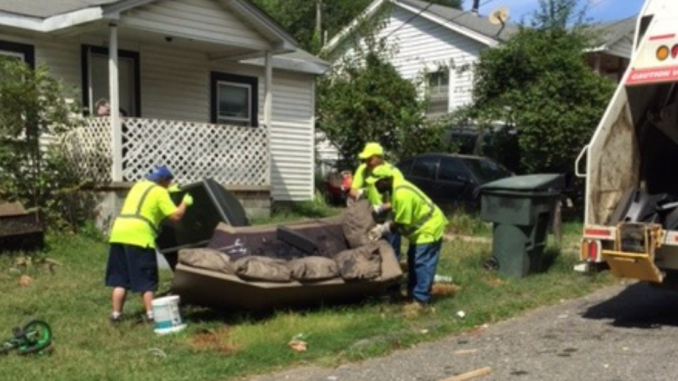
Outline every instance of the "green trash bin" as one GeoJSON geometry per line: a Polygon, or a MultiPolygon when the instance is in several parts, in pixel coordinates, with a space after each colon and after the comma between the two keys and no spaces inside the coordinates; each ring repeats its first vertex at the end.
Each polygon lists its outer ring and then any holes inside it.
{"type": "Polygon", "coordinates": [[[510,177],[485,184],[480,188],[481,200],[481,219],[493,223],[492,265],[502,274],[517,277],[522,277],[541,270],[542,257],[546,244],[547,233],[557,201],[564,186],[564,176],[557,174],[536,174],[530,175],[510,177]]]}

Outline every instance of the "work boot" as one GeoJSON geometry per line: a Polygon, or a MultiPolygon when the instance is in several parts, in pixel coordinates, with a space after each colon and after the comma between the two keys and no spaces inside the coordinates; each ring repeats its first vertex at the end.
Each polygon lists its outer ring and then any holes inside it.
{"type": "Polygon", "coordinates": [[[435,309],[428,304],[425,304],[417,301],[413,301],[408,303],[403,306],[403,314],[408,318],[414,318],[419,316],[425,313],[431,312],[435,312],[435,309]]]}

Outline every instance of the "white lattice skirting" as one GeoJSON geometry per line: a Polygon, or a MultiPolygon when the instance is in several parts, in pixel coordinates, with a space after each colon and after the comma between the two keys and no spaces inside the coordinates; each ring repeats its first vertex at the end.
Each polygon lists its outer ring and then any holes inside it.
{"type": "MultiPolygon", "coordinates": [[[[156,165],[166,165],[172,170],[178,182],[185,184],[211,177],[221,184],[245,186],[270,186],[270,160],[267,129],[263,127],[247,127],[152,119],[126,118],[122,121],[122,161],[123,181],[138,181],[156,165]]],[[[109,118],[90,118],[85,126],[70,132],[66,138],[67,147],[71,158],[76,165],[80,175],[99,183],[111,182],[112,164],[113,160],[109,118]]]]}

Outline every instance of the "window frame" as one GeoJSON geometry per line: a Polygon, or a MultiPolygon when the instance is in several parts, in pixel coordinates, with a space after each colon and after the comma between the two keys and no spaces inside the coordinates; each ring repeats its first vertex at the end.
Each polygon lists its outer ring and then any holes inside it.
{"type": "Polygon", "coordinates": [[[436,181],[438,169],[440,164],[440,157],[436,156],[426,156],[422,157],[415,157],[410,170],[410,176],[421,180],[436,181]],[[417,163],[421,161],[430,161],[434,162],[432,172],[430,176],[422,176],[418,174],[415,170],[417,163]]]}
{"type": "MultiPolygon", "coordinates": [[[[22,61],[26,63],[31,69],[35,69],[35,49],[33,45],[26,44],[1,40],[0,41],[0,51],[11,53],[15,54],[5,54],[8,56],[14,56],[22,58],[22,61]]],[[[0,54],[5,55],[1,53],[0,54]]]]}
{"type": "Polygon", "coordinates": [[[451,162],[457,169],[457,176],[465,176],[469,180],[471,180],[473,176],[468,168],[464,162],[458,158],[452,157],[441,157],[438,166],[438,170],[436,180],[440,182],[458,182],[462,180],[458,178],[448,179],[443,179],[441,176],[442,169],[444,168],[444,162],[447,161],[451,162]]]}
{"type": "Polygon", "coordinates": [[[258,127],[258,115],[259,111],[258,98],[259,93],[258,86],[258,77],[245,76],[219,72],[211,72],[210,77],[210,117],[211,123],[218,124],[229,124],[219,122],[219,86],[221,83],[244,87],[248,87],[249,91],[249,116],[248,120],[241,118],[240,120],[233,118],[231,119],[237,122],[245,122],[247,126],[258,127]]]}
{"type": "MultiPolygon", "coordinates": [[[[89,95],[90,83],[90,53],[109,56],[109,49],[105,47],[83,44],[81,46],[81,80],[82,98],[83,112],[85,116],[94,115],[95,110],[90,110],[94,105],[90,103],[89,95]]],[[[134,96],[135,114],[126,109],[130,117],[142,117],[141,103],[140,56],[139,52],[118,49],[118,57],[133,60],[134,64],[134,96]]],[[[96,100],[91,101],[96,103],[96,100]]]]}

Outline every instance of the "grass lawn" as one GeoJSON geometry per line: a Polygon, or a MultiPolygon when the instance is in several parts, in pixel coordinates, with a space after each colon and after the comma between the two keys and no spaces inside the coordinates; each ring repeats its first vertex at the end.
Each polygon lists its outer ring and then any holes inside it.
{"type": "MultiPolygon", "coordinates": [[[[0,311],[0,335],[11,337],[11,328],[30,317],[42,317],[51,324],[55,334],[54,352],[49,356],[25,359],[14,354],[1,358],[3,380],[224,380],[255,373],[261,373],[305,363],[315,363],[329,366],[379,355],[423,341],[428,341],[517,315],[536,307],[583,295],[612,281],[608,275],[587,276],[571,271],[575,261],[573,251],[580,230],[575,227],[566,228],[565,253],[550,246],[546,260],[552,263],[548,271],[522,279],[506,279],[482,269],[483,262],[489,256],[490,243],[445,242],[438,273],[451,276],[460,289],[455,296],[436,300],[434,312],[412,318],[404,315],[402,306],[380,298],[349,306],[327,306],[313,310],[279,311],[267,316],[248,316],[237,312],[219,313],[197,307],[187,307],[181,312],[189,327],[180,333],[164,336],[155,335],[151,326],[141,323],[141,302],[135,294],[128,302],[126,313],[134,316],[114,327],[108,321],[110,292],[102,285],[108,247],[98,239],[71,235],[49,236],[48,249],[42,254],[61,263],[54,274],[37,266],[30,266],[25,270],[33,281],[26,287],[19,284],[19,275],[14,267],[17,255],[0,254],[0,311]],[[299,333],[308,344],[308,352],[299,353],[290,350],[286,344],[299,333]],[[467,314],[463,320],[455,315],[461,309],[467,314]]],[[[160,292],[168,290],[171,283],[171,273],[163,271],[160,292]]]]}

